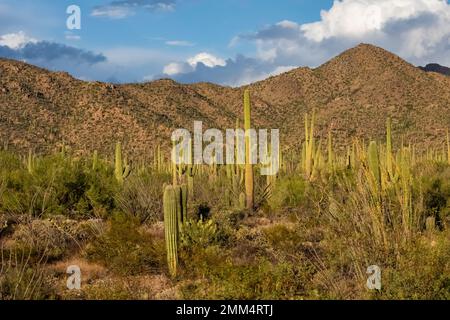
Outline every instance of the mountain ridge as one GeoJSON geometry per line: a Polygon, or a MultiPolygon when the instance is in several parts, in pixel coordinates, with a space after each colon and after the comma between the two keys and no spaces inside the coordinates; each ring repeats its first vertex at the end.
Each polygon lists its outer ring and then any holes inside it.
{"type": "Polygon", "coordinates": [[[123,141],[129,153],[136,156],[149,155],[158,143],[169,148],[171,131],[181,127],[192,130],[193,120],[202,120],[205,128],[212,127],[220,129],[233,128],[237,117],[242,118],[242,95],[244,89],[251,89],[253,120],[256,127],[280,128],[284,148],[299,147],[303,137],[303,117],[305,112],[315,111],[317,115],[317,137],[324,137],[330,128],[339,145],[348,144],[351,137],[366,139],[382,139],[384,130],[384,124],[387,117],[392,117],[396,135],[414,143],[433,145],[443,142],[445,129],[450,126],[450,78],[436,73],[425,72],[384,49],[367,44],[362,44],[344,52],[317,68],[299,68],[242,87],[234,88],[209,83],[181,84],[169,79],[135,84],[116,84],[78,80],[66,73],[50,71],[14,60],[0,59],[0,138],[4,145],[23,151],[34,149],[38,152],[50,152],[60,147],[63,143],[78,153],[86,153],[95,150],[107,153],[112,152],[115,141],[123,141]]]}

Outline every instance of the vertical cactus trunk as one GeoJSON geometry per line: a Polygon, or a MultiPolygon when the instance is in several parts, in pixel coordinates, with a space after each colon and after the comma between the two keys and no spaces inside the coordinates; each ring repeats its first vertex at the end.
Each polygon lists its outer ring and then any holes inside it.
{"type": "Polygon", "coordinates": [[[163,198],[164,214],[165,242],[166,240],[167,259],[169,272],[172,277],[176,277],[177,273],[178,257],[178,213],[178,207],[180,202],[176,192],[175,188],[171,186],[167,186],[165,189],[163,198]]]}
{"type": "Polygon", "coordinates": [[[95,170],[97,169],[98,165],[98,153],[96,149],[93,154],[92,170],[96,171],[95,170]]]}
{"type": "Polygon", "coordinates": [[[34,172],[34,159],[32,150],[29,150],[27,161],[27,169],[29,174],[33,174],[34,172]]]}
{"type": "Polygon", "coordinates": [[[449,166],[450,164],[450,142],[449,131],[447,128],[446,142],[447,140],[447,159],[449,166]]]}
{"type": "Polygon", "coordinates": [[[130,169],[125,160],[125,164],[122,158],[122,149],[121,142],[117,142],[116,144],[115,151],[115,169],[114,174],[115,172],[115,177],[119,185],[123,185],[125,177],[126,179],[130,173],[130,169]]]}
{"type": "Polygon", "coordinates": [[[316,154],[315,145],[314,134],[315,112],[314,110],[311,119],[311,124],[309,127],[308,118],[308,114],[305,115],[305,149],[304,170],[305,178],[309,180],[312,176],[314,163],[314,158],[316,154]]]}
{"type": "Polygon", "coordinates": [[[392,123],[391,118],[387,118],[386,131],[386,165],[387,171],[389,175],[390,180],[394,180],[394,174],[393,157],[392,136],[392,131],[391,126],[392,128],[392,123]]]}
{"type": "Polygon", "coordinates": [[[377,145],[375,141],[371,141],[369,146],[368,153],[368,161],[369,169],[375,180],[377,187],[380,188],[381,186],[381,174],[380,167],[378,150],[377,145]]]}
{"type": "Polygon", "coordinates": [[[254,206],[254,195],[253,166],[251,162],[251,142],[250,138],[251,120],[250,94],[248,90],[245,90],[244,97],[244,126],[246,134],[245,135],[245,153],[246,151],[245,160],[245,180],[246,202],[246,208],[249,210],[253,210],[254,206]]]}
{"type": "Polygon", "coordinates": [[[186,184],[182,184],[180,188],[181,196],[180,198],[181,202],[181,222],[182,224],[186,223],[187,219],[188,211],[188,187],[186,184]]]}
{"type": "Polygon", "coordinates": [[[122,172],[123,174],[122,152],[121,147],[121,142],[117,142],[115,148],[115,175],[116,179],[119,184],[123,184],[123,177],[122,172]]]}
{"type": "Polygon", "coordinates": [[[328,133],[328,143],[327,147],[328,151],[328,170],[330,174],[333,174],[335,165],[334,164],[334,157],[332,143],[333,143],[332,138],[332,136],[331,129],[328,133]]]}

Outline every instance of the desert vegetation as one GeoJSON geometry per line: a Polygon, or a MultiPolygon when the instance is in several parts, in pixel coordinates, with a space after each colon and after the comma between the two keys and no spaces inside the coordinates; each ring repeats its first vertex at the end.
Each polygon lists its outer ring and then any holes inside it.
{"type": "MultiPolygon", "coordinates": [[[[392,121],[387,117],[384,140],[378,141],[348,140],[345,145],[335,143],[331,127],[326,141],[318,140],[315,131],[316,121],[314,113],[305,116],[302,149],[283,149],[278,156],[282,167],[276,176],[260,176],[260,165],[250,165],[248,146],[245,165],[176,165],[170,162],[169,151],[157,146],[153,151],[153,158],[127,158],[126,145],[111,146],[111,155],[93,152],[91,156],[79,156],[63,145],[60,152],[47,155],[13,153],[4,149],[0,154],[0,299],[450,299],[450,146],[448,132],[445,144],[438,148],[420,149],[392,134],[392,121]],[[367,290],[367,267],[378,265],[382,272],[382,290],[367,290]],[[80,266],[82,282],[81,290],[68,290],[66,268],[71,265],[80,266]]],[[[251,127],[251,108],[247,91],[245,101],[245,128],[251,127]]]]}

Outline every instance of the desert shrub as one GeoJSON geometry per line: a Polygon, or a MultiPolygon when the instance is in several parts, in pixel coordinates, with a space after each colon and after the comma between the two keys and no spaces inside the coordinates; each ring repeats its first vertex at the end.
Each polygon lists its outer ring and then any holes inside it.
{"type": "Polygon", "coordinates": [[[210,269],[209,273],[205,275],[206,281],[190,283],[181,289],[185,299],[203,299],[234,300],[238,299],[247,300],[256,299],[260,300],[275,299],[299,299],[305,297],[308,293],[306,287],[308,272],[302,269],[304,266],[296,266],[289,264],[273,264],[266,260],[260,259],[256,263],[249,265],[238,265],[226,260],[210,269]]]}
{"type": "Polygon", "coordinates": [[[114,195],[116,187],[111,170],[103,165],[96,171],[90,170],[80,159],[72,159],[58,154],[36,159],[33,173],[29,173],[23,165],[6,173],[2,172],[0,188],[0,210],[5,213],[16,214],[22,214],[27,213],[36,217],[56,215],[66,215],[79,218],[105,214],[114,208],[114,195]]]}
{"type": "Polygon", "coordinates": [[[168,180],[166,175],[154,174],[146,174],[131,176],[126,182],[123,189],[119,191],[116,197],[117,207],[123,212],[138,219],[141,223],[148,222],[154,222],[162,219],[162,198],[163,184],[168,180]]]}
{"type": "Polygon", "coordinates": [[[407,250],[399,257],[399,261],[393,266],[389,266],[382,272],[382,294],[379,298],[383,299],[446,300],[450,299],[450,244],[448,232],[441,234],[437,234],[430,238],[426,237],[419,240],[409,246],[407,250]]]}
{"type": "Polygon", "coordinates": [[[417,169],[421,174],[421,180],[424,197],[425,216],[435,217],[438,225],[442,228],[447,224],[450,223],[450,166],[441,164],[426,164],[428,165],[423,165],[417,169]]]}
{"type": "Polygon", "coordinates": [[[217,227],[213,220],[204,221],[202,220],[194,221],[196,220],[190,220],[183,224],[183,230],[180,236],[180,242],[185,249],[192,249],[192,247],[205,247],[213,244],[217,242],[217,227]]]}
{"type": "Polygon", "coordinates": [[[0,300],[38,300],[55,298],[55,288],[49,276],[44,269],[45,257],[40,258],[35,261],[31,258],[32,252],[26,251],[5,250],[1,247],[0,252],[0,300]]]}
{"type": "Polygon", "coordinates": [[[306,197],[305,193],[307,188],[307,184],[303,178],[299,177],[286,177],[281,179],[277,180],[276,187],[273,192],[272,195],[268,201],[269,205],[272,209],[279,209],[285,207],[294,207],[300,204],[305,201],[306,197]]]}
{"type": "Polygon", "coordinates": [[[123,214],[115,214],[111,219],[108,231],[86,247],[86,255],[89,260],[99,262],[111,270],[119,274],[126,275],[131,275],[149,272],[160,272],[165,264],[165,252],[164,243],[153,239],[139,230],[139,221],[123,214]]]}

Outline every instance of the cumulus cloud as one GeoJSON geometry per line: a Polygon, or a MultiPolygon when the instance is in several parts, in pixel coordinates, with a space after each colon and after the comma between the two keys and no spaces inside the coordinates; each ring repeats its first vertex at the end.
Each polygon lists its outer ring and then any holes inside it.
{"type": "Polygon", "coordinates": [[[220,67],[224,67],[228,64],[226,61],[209,53],[205,52],[202,52],[190,58],[183,62],[173,62],[168,64],[164,67],[163,72],[165,75],[174,76],[174,75],[192,73],[196,71],[198,66],[202,66],[210,68],[220,67]]]}
{"type": "Polygon", "coordinates": [[[252,43],[255,49],[252,58],[241,57],[227,60],[226,66],[217,66],[210,68],[198,68],[173,77],[189,82],[195,79],[201,79],[205,81],[216,81],[235,85],[244,82],[243,80],[235,81],[236,76],[226,70],[229,69],[241,75],[241,79],[259,80],[263,75],[271,75],[283,70],[287,70],[293,66],[305,66],[316,67],[343,51],[362,42],[380,46],[399,55],[410,62],[420,66],[433,61],[450,66],[450,4],[445,0],[335,0],[330,10],[323,10],[319,21],[303,24],[285,20],[269,26],[255,32],[237,35],[230,41],[230,47],[234,47],[241,42],[252,43]]]}
{"type": "Polygon", "coordinates": [[[23,31],[19,31],[18,33],[13,33],[7,34],[0,36],[0,46],[5,46],[10,48],[11,49],[19,49],[23,48],[26,44],[31,43],[35,43],[38,41],[37,40],[27,36],[23,31]]]}
{"type": "Polygon", "coordinates": [[[58,43],[44,41],[40,41],[28,36],[22,32],[7,34],[0,37],[0,57],[13,59],[27,62],[47,69],[61,71],[66,71],[71,73],[78,78],[87,78],[87,75],[94,76],[98,76],[98,70],[96,67],[106,63],[107,59],[104,55],[95,53],[77,48],[58,43]]]}
{"type": "Polygon", "coordinates": [[[183,62],[176,62],[168,64],[164,67],[163,74],[153,78],[164,78],[168,76],[175,80],[183,83],[204,82],[212,82],[232,86],[238,86],[243,85],[291,70],[294,66],[274,66],[258,59],[247,57],[243,55],[239,55],[234,59],[224,60],[207,53],[201,53],[183,62]]]}
{"type": "Polygon", "coordinates": [[[343,50],[362,42],[374,43],[389,50],[414,63],[424,63],[437,59],[443,63],[449,63],[450,29],[450,6],[447,1],[437,0],[343,0],[334,2],[330,10],[321,12],[321,20],[313,23],[303,24],[287,21],[282,22],[250,35],[242,35],[241,39],[254,40],[261,58],[293,62],[299,64],[318,65],[343,50]]]}
{"type": "Polygon", "coordinates": [[[57,60],[63,60],[68,63],[85,64],[89,64],[90,65],[106,61],[106,57],[102,54],[98,54],[88,51],[58,43],[43,41],[38,41],[28,37],[22,33],[0,36],[0,56],[18,60],[22,60],[47,67],[57,60]]]}
{"type": "Polygon", "coordinates": [[[175,6],[175,0],[123,0],[121,1],[113,1],[106,5],[97,6],[92,10],[91,15],[95,17],[106,17],[114,19],[122,19],[133,15],[140,9],[151,11],[170,11],[174,10],[175,6]]]}

